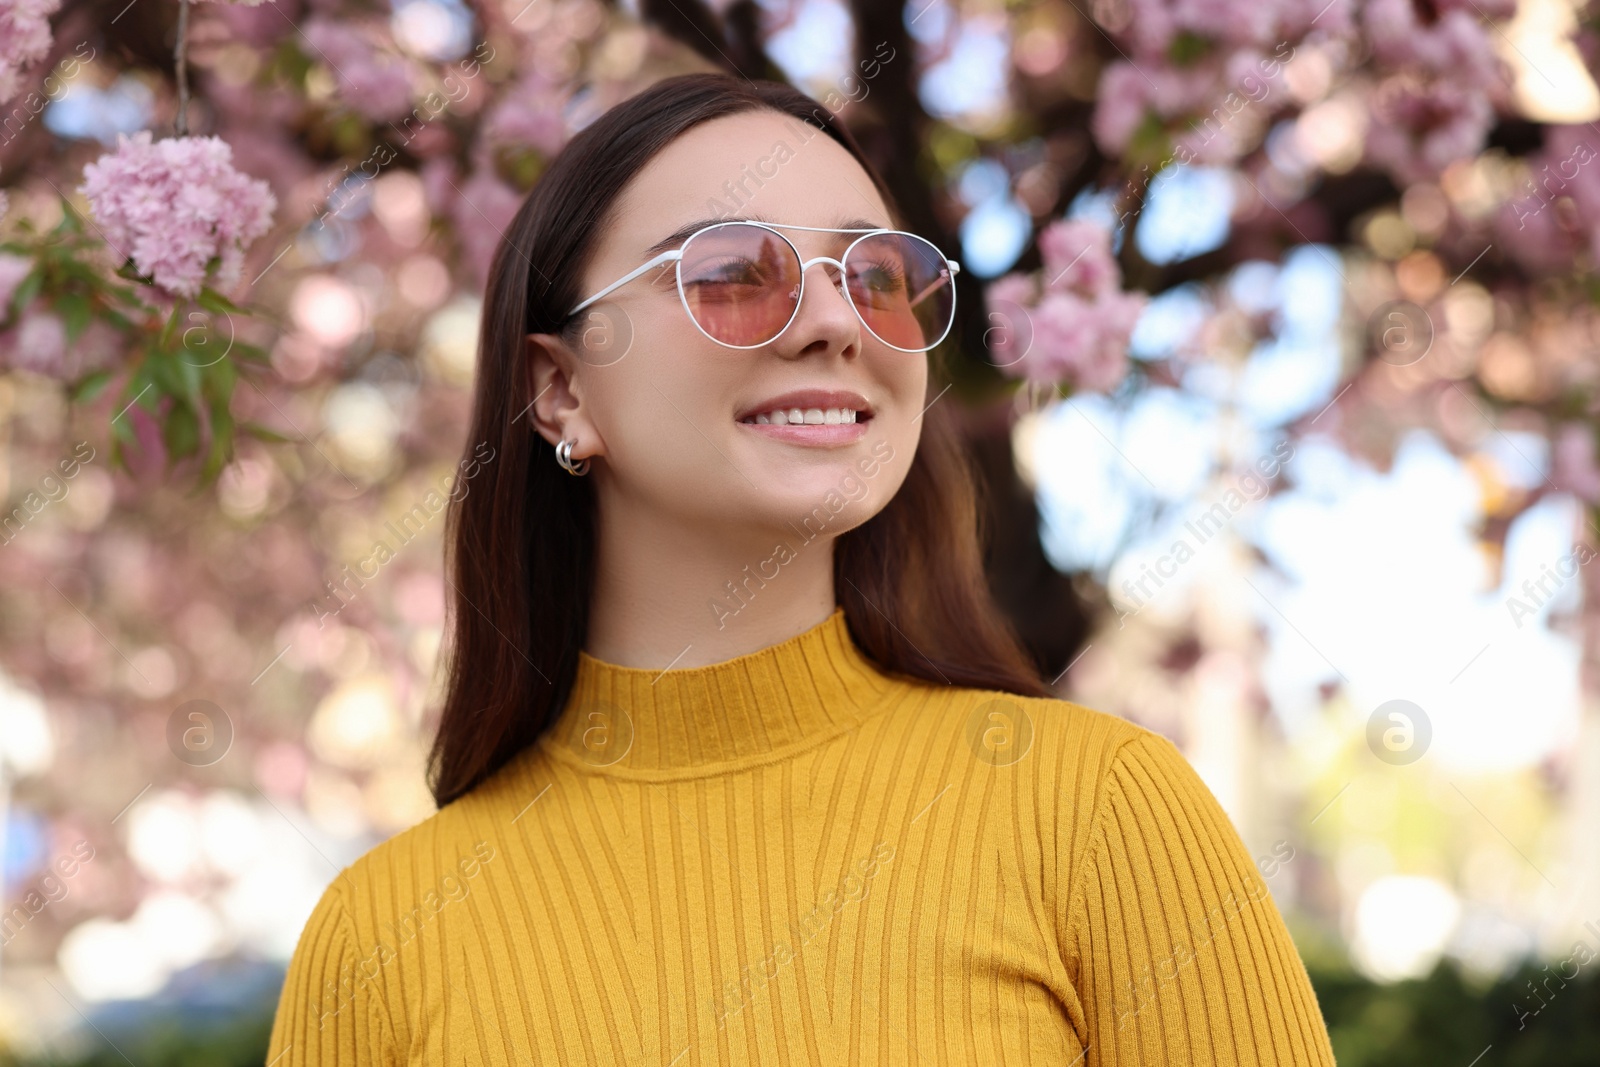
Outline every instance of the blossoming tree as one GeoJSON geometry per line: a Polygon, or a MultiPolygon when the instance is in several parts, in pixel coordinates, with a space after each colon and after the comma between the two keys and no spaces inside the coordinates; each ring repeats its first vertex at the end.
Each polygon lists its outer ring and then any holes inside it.
{"type": "MultiPolygon", "coordinates": [[[[1013,460],[1015,426],[1068,398],[1128,399],[1158,389],[1201,393],[1281,340],[1294,302],[1265,299],[1261,271],[1310,255],[1339,279],[1336,374],[1315,404],[1279,420],[1287,440],[1316,431],[1381,464],[1400,425],[1427,428],[1464,457],[1498,434],[1550,459],[1526,486],[1485,473],[1484,549],[1492,554],[1520,515],[1554,495],[1580,501],[1592,530],[1600,501],[1595,263],[1600,259],[1600,39],[1589,3],[1525,18],[1509,0],[1026,0],[1016,3],[643,0],[626,8],[593,0],[267,0],[261,3],[138,0],[117,11],[81,0],[11,0],[0,7],[0,421],[9,472],[0,524],[0,667],[20,685],[48,695],[58,754],[10,764],[50,855],[88,838],[111,860],[85,865],[86,892],[41,915],[23,956],[58,961],[85,995],[139,995],[182,961],[116,985],[95,965],[106,931],[80,931],[167,885],[202,901],[231,875],[222,860],[175,859],[113,821],[155,782],[167,817],[202,820],[199,792],[233,790],[303,816],[333,852],[426,815],[419,769],[443,614],[436,530],[400,551],[379,576],[330,601],[335,576],[460,458],[478,292],[501,232],[553,153],[591,117],[656,78],[696,68],[792,79],[842,115],[889,181],[914,230],[989,265],[957,276],[963,319],[942,355],[991,494],[994,585],[1050,677],[1070,666],[1100,612],[1103,588],[1062,575],[1040,545],[1038,505],[1013,460]],[[174,710],[202,696],[230,740],[214,761],[175,756],[174,710]],[[1155,238],[1221,204],[1222,229],[1203,248],[1162,252],[1155,238]],[[1186,181],[1203,196],[1160,222],[1186,181]]],[[[1600,690],[1600,620],[1585,608],[1587,691],[1600,690]]],[[[1173,640],[1172,660],[1193,663],[1199,639],[1173,640]]]]}

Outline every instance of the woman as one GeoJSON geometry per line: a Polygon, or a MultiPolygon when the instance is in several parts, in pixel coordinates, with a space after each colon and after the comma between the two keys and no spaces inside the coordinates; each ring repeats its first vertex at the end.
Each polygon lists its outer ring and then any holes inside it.
{"type": "Polygon", "coordinates": [[[1332,1063],[1314,993],[1263,881],[1220,807],[1170,742],[1120,719],[1051,698],[992,604],[983,580],[972,488],[926,355],[952,327],[956,262],[900,226],[890,195],[849,135],[815,102],[789,87],[714,74],[667,79],[603,114],[555,159],[506,232],[487,285],[470,450],[486,460],[451,507],[448,547],[452,608],[448,691],[430,768],[439,813],[374,849],[337,876],[313,912],[289,968],[268,1053],[272,1064],[777,1063],[1332,1063]]]}

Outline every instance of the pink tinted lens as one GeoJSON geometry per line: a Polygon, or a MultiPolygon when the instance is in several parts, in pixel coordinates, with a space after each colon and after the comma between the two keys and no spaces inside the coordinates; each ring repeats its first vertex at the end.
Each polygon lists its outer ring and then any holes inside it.
{"type": "Polygon", "coordinates": [[[915,351],[930,349],[946,334],[954,317],[954,281],[944,256],[929,242],[905,233],[872,234],[849,248],[845,262],[850,294],[866,326],[882,341],[897,348],[915,351]]]}
{"type": "Polygon", "coordinates": [[[800,263],[792,246],[771,230],[747,224],[727,224],[700,232],[689,239],[679,266],[683,292],[690,314],[707,334],[721,343],[750,348],[773,340],[791,320],[799,301],[800,263]]]}

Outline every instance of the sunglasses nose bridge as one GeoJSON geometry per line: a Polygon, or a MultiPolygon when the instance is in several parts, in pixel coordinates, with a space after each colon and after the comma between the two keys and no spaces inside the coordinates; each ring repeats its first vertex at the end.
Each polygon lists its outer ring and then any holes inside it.
{"type": "Polygon", "coordinates": [[[841,273],[844,271],[844,265],[840,260],[832,257],[824,256],[819,256],[811,259],[802,261],[801,266],[801,272],[802,274],[812,266],[818,263],[828,263],[838,268],[841,273]]]}
{"type": "Polygon", "coordinates": [[[833,288],[844,298],[846,303],[863,326],[867,325],[854,301],[845,289],[846,270],[843,263],[838,259],[827,256],[819,256],[801,261],[800,272],[802,279],[807,271],[813,266],[820,263],[833,265],[838,271],[837,279],[830,278],[829,281],[833,288]]]}

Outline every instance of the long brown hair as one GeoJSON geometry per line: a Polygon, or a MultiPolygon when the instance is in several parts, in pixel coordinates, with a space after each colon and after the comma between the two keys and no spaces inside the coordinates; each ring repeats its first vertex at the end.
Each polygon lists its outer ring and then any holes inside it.
{"type": "MultiPolygon", "coordinates": [[[[879,174],[831,113],[795,87],[709,72],[669,77],[610,109],[576,135],[555,157],[511,222],[492,262],[483,305],[469,452],[491,445],[493,460],[479,465],[466,494],[450,499],[445,537],[451,625],[446,646],[447,692],[428,767],[430,789],[441,807],[471,790],[533,741],[564,708],[586,633],[595,568],[596,499],[589,479],[571,477],[556,465],[553,448],[522,418],[529,403],[526,334],[574,332],[569,316],[586,263],[614,202],[633,176],[680,134],[710,119],[765,108],[811,123],[850,152],[868,173],[896,220],[901,214],[879,174]]],[[[837,538],[834,569],[836,595],[857,646],[885,670],[933,682],[1043,696],[1050,693],[994,603],[984,575],[972,474],[948,402],[927,408],[918,449],[902,487],[878,515],[837,538]]],[[[937,359],[930,364],[931,393],[944,382],[937,359]]]]}

